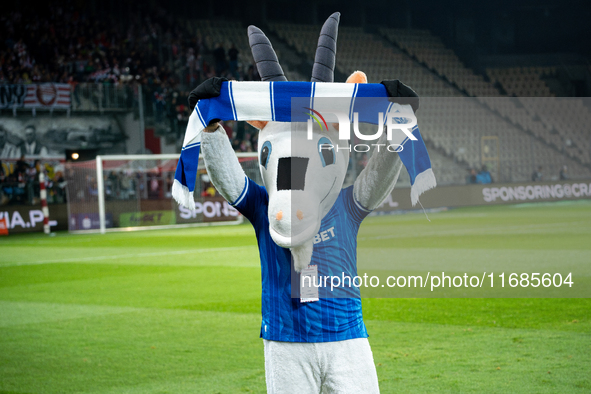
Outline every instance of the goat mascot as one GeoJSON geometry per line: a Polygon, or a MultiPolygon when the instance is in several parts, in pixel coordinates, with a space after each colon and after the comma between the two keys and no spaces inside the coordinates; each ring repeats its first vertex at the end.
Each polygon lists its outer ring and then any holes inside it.
{"type": "MultiPolygon", "coordinates": [[[[270,42],[261,30],[253,26],[248,27],[249,42],[262,82],[235,82],[217,78],[208,79],[190,94],[190,105],[195,107],[189,122],[173,188],[173,198],[189,208],[195,208],[192,193],[195,183],[198,155],[201,150],[207,171],[218,192],[253,224],[258,242],[262,274],[262,315],[261,336],[264,341],[266,384],[269,393],[375,393],[379,392],[377,375],[363,320],[359,288],[353,288],[353,295],[303,298],[298,291],[303,272],[321,276],[346,274],[351,277],[357,276],[356,236],[361,221],[391,193],[404,163],[411,176],[411,198],[415,203],[421,193],[436,186],[428,155],[416,126],[399,145],[405,148],[401,151],[374,151],[366,167],[350,187],[342,189],[349,161],[349,143],[340,139],[339,130],[348,125],[298,120],[290,111],[292,98],[344,97],[350,105],[355,97],[383,97],[387,104],[392,97],[411,97],[411,104],[389,103],[413,116],[418,104],[418,97],[412,90],[396,80],[369,85],[364,73],[357,71],[348,78],[347,83],[333,83],[339,12],[328,18],[321,30],[311,82],[287,82],[270,42]],[[259,164],[264,186],[258,185],[246,176],[218,120],[246,120],[259,130],[258,143],[259,164]]],[[[384,132],[379,141],[387,146],[387,136],[384,132]]],[[[311,103],[309,110],[317,112],[311,103]]]]}

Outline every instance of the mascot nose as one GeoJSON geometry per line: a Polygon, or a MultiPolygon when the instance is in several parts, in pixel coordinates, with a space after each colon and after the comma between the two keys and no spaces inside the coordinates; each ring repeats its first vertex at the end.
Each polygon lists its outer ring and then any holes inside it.
{"type": "Polygon", "coordinates": [[[298,209],[296,213],[297,218],[301,221],[302,220],[304,216],[302,211],[298,209]]]}
{"type": "MultiPolygon", "coordinates": [[[[283,212],[284,211],[280,210],[276,213],[275,217],[277,221],[281,221],[283,218],[283,212]]],[[[298,209],[296,213],[297,218],[301,221],[304,217],[304,215],[302,211],[298,209]]]]}

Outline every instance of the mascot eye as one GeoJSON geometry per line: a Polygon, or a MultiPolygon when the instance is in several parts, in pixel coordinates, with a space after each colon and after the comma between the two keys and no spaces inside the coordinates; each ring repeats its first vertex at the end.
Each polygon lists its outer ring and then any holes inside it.
{"type": "Polygon", "coordinates": [[[318,143],[318,149],[322,163],[323,167],[330,165],[335,163],[336,157],[333,144],[327,137],[321,137],[318,143]]]}
{"type": "Polygon", "coordinates": [[[272,148],[271,143],[270,141],[266,141],[263,145],[260,155],[260,165],[267,169],[267,166],[271,152],[272,148]]]}

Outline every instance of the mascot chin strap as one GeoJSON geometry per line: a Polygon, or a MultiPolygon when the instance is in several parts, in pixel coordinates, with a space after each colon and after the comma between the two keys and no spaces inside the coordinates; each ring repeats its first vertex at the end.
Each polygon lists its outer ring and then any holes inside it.
{"type": "Polygon", "coordinates": [[[291,248],[290,249],[294,262],[294,268],[296,272],[300,272],[309,265],[312,256],[313,250],[313,239],[311,239],[299,246],[291,248]]]}

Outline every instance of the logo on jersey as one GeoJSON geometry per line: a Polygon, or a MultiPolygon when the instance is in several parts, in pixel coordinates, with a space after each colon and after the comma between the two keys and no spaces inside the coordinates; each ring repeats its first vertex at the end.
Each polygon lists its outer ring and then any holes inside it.
{"type": "Polygon", "coordinates": [[[330,240],[330,239],[335,237],[334,228],[335,227],[332,227],[324,231],[322,231],[315,235],[313,240],[314,244],[318,244],[318,243],[330,240]]]}

